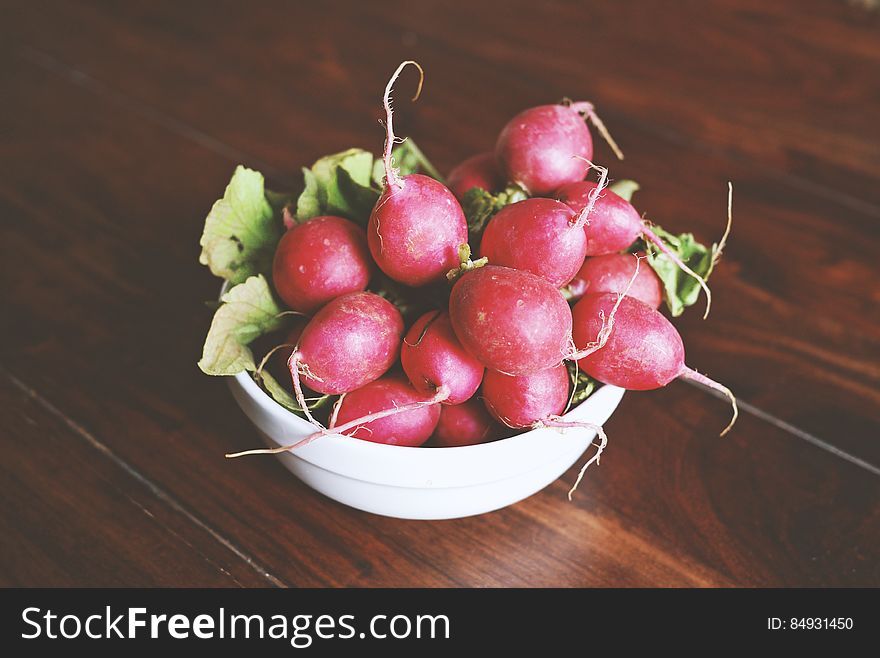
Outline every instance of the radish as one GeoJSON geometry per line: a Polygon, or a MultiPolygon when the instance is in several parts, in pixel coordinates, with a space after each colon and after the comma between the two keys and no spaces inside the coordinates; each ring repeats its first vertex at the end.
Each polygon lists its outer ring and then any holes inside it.
{"type": "Polygon", "coordinates": [[[484,152],[466,159],[450,171],[446,181],[448,187],[458,199],[462,200],[467,191],[475,187],[483,189],[492,194],[504,185],[504,178],[498,168],[494,152],[484,152]]]}
{"type": "Polygon", "coordinates": [[[462,274],[450,293],[449,310],[453,329],[461,344],[486,367],[514,375],[526,374],[557,365],[570,350],[571,332],[571,310],[558,290],[543,279],[525,271],[491,265],[487,265],[462,274]]]}
{"type": "Polygon", "coordinates": [[[433,440],[439,447],[457,447],[490,442],[500,437],[501,433],[499,427],[487,410],[486,406],[478,398],[473,398],[463,403],[455,405],[442,405],[440,413],[440,418],[433,435],[433,440]]]}
{"type": "Polygon", "coordinates": [[[290,308],[305,313],[311,313],[333,299],[347,293],[364,290],[368,285],[373,269],[364,231],[350,220],[334,216],[318,216],[304,223],[296,225],[284,234],[276,248],[273,265],[273,281],[276,292],[290,308]]]}
{"type": "Polygon", "coordinates": [[[543,198],[530,198],[505,207],[490,220],[483,233],[479,248],[480,254],[494,264],[530,272],[548,281],[553,287],[558,288],[566,284],[574,277],[584,260],[586,249],[586,236],[583,227],[586,220],[584,212],[579,219],[568,206],[555,200],[543,198]]]}
{"type": "Polygon", "coordinates": [[[409,64],[416,66],[422,75],[419,85],[420,92],[423,76],[422,68],[415,62],[405,61],[397,69],[387,84],[384,97],[386,117],[386,137],[384,155],[385,187],[370,215],[367,231],[369,249],[380,269],[393,279],[409,286],[422,286],[442,279],[449,270],[458,265],[458,246],[467,242],[468,236],[465,216],[455,196],[443,185],[432,178],[419,174],[412,174],[401,177],[393,166],[391,153],[395,138],[393,131],[390,97],[393,84],[403,69],[409,64]]]}
{"type": "Polygon", "coordinates": [[[579,181],[562,186],[556,191],[554,198],[566,204],[575,212],[583,212],[592,202],[593,206],[586,229],[587,256],[595,256],[616,253],[627,249],[641,236],[652,243],[683,271],[696,279],[707,296],[707,304],[704,318],[708,316],[711,305],[711,293],[704,279],[687,266],[650,228],[638,213],[631,203],[610,190],[601,191],[601,185],[587,181],[579,181]],[[596,200],[596,189],[602,193],[596,200]]]}
{"type": "Polygon", "coordinates": [[[511,428],[529,428],[539,421],[561,414],[564,410],[569,398],[570,380],[567,367],[560,361],[557,365],[525,375],[513,376],[490,370],[485,373],[482,390],[482,397],[486,407],[495,419],[511,428]]]}
{"type": "Polygon", "coordinates": [[[589,103],[574,103],[570,104],[544,105],[528,109],[518,114],[505,125],[498,138],[495,149],[495,156],[508,180],[521,185],[533,196],[547,195],[564,184],[581,181],[589,169],[578,158],[590,161],[593,156],[593,141],[583,117],[590,118],[612,147],[619,158],[624,157],[589,103]]]}
{"type": "Polygon", "coordinates": [[[482,381],[484,366],[463,348],[453,332],[448,313],[434,310],[421,316],[413,325],[405,336],[401,350],[402,367],[413,387],[421,394],[434,395],[442,385],[449,394],[442,402],[448,405],[461,404],[473,396],[482,381]]]}
{"type": "Polygon", "coordinates": [[[298,402],[311,422],[319,426],[308,410],[301,387],[301,380],[312,389],[324,394],[338,394],[355,390],[378,378],[388,370],[398,357],[404,325],[401,315],[394,305],[378,295],[367,292],[355,292],[336,298],[321,309],[306,326],[288,362],[298,402]]]}
{"type": "Polygon", "coordinates": [[[334,411],[334,419],[327,431],[379,443],[407,446],[418,446],[424,443],[434,431],[440,417],[441,409],[438,403],[428,401],[401,376],[385,376],[343,396],[334,411]],[[376,414],[387,411],[395,412],[382,416],[376,414]]]}
{"type": "Polygon", "coordinates": [[[600,381],[631,390],[649,390],[659,388],[678,378],[689,379],[722,393],[730,400],[733,410],[733,418],[720,435],[724,435],[733,427],[738,415],[736,398],[729,389],[686,366],[684,360],[684,347],[678,331],[662,314],[640,301],[627,296],[605,293],[586,295],[575,305],[573,313],[573,336],[576,344],[589,339],[605,329],[603,318],[614,312],[613,323],[603,347],[579,358],[578,365],[589,375],[600,381]]]}
{"type": "Polygon", "coordinates": [[[593,462],[598,463],[607,443],[607,437],[602,427],[591,423],[576,421],[566,421],[559,416],[568,404],[570,382],[568,369],[561,363],[553,367],[523,376],[512,376],[494,371],[486,371],[482,389],[484,402],[489,411],[497,420],[512,428],[532,428],[553,427],[561,430],[577,427],[596,432],[600,442],[595,453],[584,465],[569,492],[570,500],[587,469],[593,462]]]}
{"type": "Polygon", "coordinates": [[[577,301],[586,294],[609,293],[623,293],[632,279],[632,285],[628,290],[627,295],[643,302],[655,309],[661,305],[663,292],[660,280],[651,267],[641,268],[637,276],[633,279],[633,259],[631,254],[607,254],[586,259],[574,278],[568,283],[567,290],[570,296],[569,301],[577,301]]]}

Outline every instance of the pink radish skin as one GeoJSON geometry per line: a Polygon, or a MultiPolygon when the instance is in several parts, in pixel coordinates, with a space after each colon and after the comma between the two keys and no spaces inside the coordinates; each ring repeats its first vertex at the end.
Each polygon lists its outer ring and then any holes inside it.
{"type": "Polygon", "coordinates": [[[356,292],[337,298],[322,308],[303,330],[297,349],[291,356],[289,364],[294,381],[295,389],[299,387],[299,375],[308,387],[323,394],[337,394],[355,390],[378,378],[390,368],[398,356],[404,326],[402,318],[396,307],[378,295],[367,292],[356,292]]]}
{"type": "MultiPolygon", "coordinates": [[[[738,414],[735,397],[727,388],[685,366],[683,342],[675,327],[660,313],[644,303],[630,297],[624,297],[615,312],[613,328],[604,347],[580,359],[577,364],[591,376],[603,382],[631,390],[650,390],[662,387],[678,378],[690,379],[722,393],[730,399],[733,407],[733,418],[722,434],[726,434],[735,422],[738,414]]],[[[587,343],[595,337],[602,327],[602,317],[607,317],[619,299],[617,294],[604,293],[584,296],[575,306],[573,313],[574,322],[573,337],[576,345],[587,343]]]]}
{"type": "Polygon", "coordinates": [[[634,260],[632,254],[607,254],[586,259],[574,278],[568,283],[568,289],[571,294],[571,300],[575,301],[587,294],[612,293],[622,293],[627,289],[627,295],[641,301],[655,309],[661,306],[663,294],[661,282],[651,267],[641,267],[633,280],[634,260]],[[628,288],[631,280],[633,284],[628,288]]]}
{"type": "Polygon", "coordinates": [[[582,180],[587,175],[588,165],[573,156],[592,161],[593,143],[589,129],[580,114],[571,107],[560,105],[543,105],[520,112],[505,125],[498,138],[495,149],[495,156],[508,180],[518,183],[533,196],[545,195],[565,184],[582,180]]]}
{"type": "Polygon", "coordinates": [[[467,243],[468,235],[466,218],[455,196],[442,184],[427,176],[416,174],[401,177],[393,166],[391,153],[395,141],[390,95],[394,82],[407,65],[414,64],[422,75],[414,100],[418,97],[423,79],[422,69],[416,62],[405,61],[396,70],[387,84],[384,97],[384,106],[386,114],[386,138],[383,159],[385,174],[385,187],[370,215],[367,230],[368,243],[371,254],[382,271],[394,280],[409,286],[418,287],[443,279],[448,271],[459,265],[458,246],[467,243]]]}
{"type": "Polygon", "coordinates": [[[490,220],[484,231],[480,245],[480,255],[488,258],[490,263],[520,270],[524,270],[541,277],[557,288],[567,284],[575,275],[582,264],[586,253],[587,236],[576,215],[567,205],[551,199],[541,198],[531,198],[505,207],[490,220]]]}
{"type": "Polygon", "coordinates": [[[398,179],[398,183],[386,187],[370,216],[367,232],[370,251],[378,266],[392,279],[409,286],[418,287],[443,279],[448,271],[459,265],[458,246],[467,242],[468,237],[466,219],[458,202],[448,189],[432,178],[419,174],[413,174],[398,179]]]}
{"type": "Polygon", "coordinates": [[[404,378],[395,376],[385,376],[343,396],[339,406],[335,426],[330,428],[333,432],[372,442],[404,446],[419,446],[426,442],[437,426],[441,411],[440,404],[434,403],[393,414],[364,423],[363,418],[376,413],[426,401],[426,397],[412,388],[404,378]],[[358,425],[349,429],[339,430],[345,426],[350,425],[354,420],[358,425]]]}
{"type": "Polygon", "coordinates": [[[453,329],[461,344],[486,367],[514,375],[527,374],[558,365],[569,350],[571,332],[571,311],[560,292],[545,280],[528,272],[499,266],[487,265],[466,273],[456,283],[451,292],[449,310],[453,329]]]}
{"type": "Polygon", "coordinates": [[[434,395],[442,385],[449,393],[443,404],[458,405],[472,397],[482,381],[484,369],[483,365],[463,348],[452,329],[449,314],[433,310],[421,316],[413,325],[405,336],[401,349],[401,361],[404,371],[413,387],[422,395],[434,395]]]}
{"type": "Polygon", "coordinates": [[[283,301],[294,310],[310,314],[333,299],[347,293],[364,290],[368,285],[373,269],[364,231],[351,221],[335,216],[318,216],[304,223],[296,225],[284,234],[277,246],[273,264],[273,282],[276,291],[283,301]]]}
{"type": "Polygon", "coordinates": [[[482,397],[486,407],[495,419],[511,428],[529,428],[539,422],[562,413],[566,406],[569,398],[570,380],[566,366],[560,362],[558,365],[526,375],[513,376],[490,370],[485,373],[482,390],[482,397]]]}
{"type": "Polygon", "coordinates": [[[504,185],[504,178],[497,165],[494,152],[486,152],[468,158],[450,171],[446,181],[448,187],[458,199],[462,200],[465,194],[471,189],[475,187],[483,189],[493,194],[504,185]]]}
{"type": "Polygon", "coordinates": [[[501,436],[501,429],[488,412],[483,402],[475,397],[461,404],[442,406],[439,421],[433,435],[433,442],[440,447],[457,447],[480,444],[492,441],[501,436]]]}
{"type": "MultiPolygon", "coordinates": [[[[595,256],[620,252],[630,247],[641,234],[644,228],[644,222],[632,204],[609,189],[605,189],[597,199],[589,218],[589,222],[585,229],[587,243],[586,256],[595,256]]],[[[597,187],[596,183],[584,180],[562,186],[556,191],[554,198],[570,207],[576,213],[580,213],[587,205],[597,187]]]]}
{"type": "MultiPolygon", "coordinates": [[[[694,272],[672,252],[650,228],[630,203],[612,191],[604,189],[595,201],[586,228],[587,245],[586,256],[594,256],[615,253],[627,249],[641,236],[653,244],[683,271],[697,280],[706,295],[707,303],[704,318],[708,316],[711,306],[711,292],[704,279],[694,272]]],[[[597,184],[587,181],[580,181],[561,187],[555,194],[555,198],[569,206],[575,212],[582,212],[596,195],[597,184]]]]}

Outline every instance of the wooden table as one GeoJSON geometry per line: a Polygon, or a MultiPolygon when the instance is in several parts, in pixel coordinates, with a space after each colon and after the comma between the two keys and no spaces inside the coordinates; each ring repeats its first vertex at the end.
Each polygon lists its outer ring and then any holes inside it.
{"type": "Polygon", "coordinates": [[[880,132],[880,13],[867,2],[819,1],[453,3],[35,2],[3,2],[0,125],[0,213],[3,223],[0,581],[3,585],[392,586],[880,586],[880,132]],[[485,516],[445,522],[411,522],[378,517],[345,508],[309,490],[271,458],[227,462],[223,453],[255,445],[255,431],[232,402],[224,381],[208,379],[195,368],[218,282],[196,262],[202,220],[238,162],[263,170],[276,188],[295,188],[301,164],[353,145],[381,149],[380,94],[392,69],[404,58],[417,58],[428,74],[419,104],[400,103],[395,123],[444,169],[492,144],[499,127],[519,109],[569,96],[594,101],[628,156],[611,172],[640,181],[639,207],[664,226],[712,242],[724,228],[727,179],[735,181],[735,227],[722,267],[713,277],[715,305],[709,321],[692,311],[679,322],[691,364],[732,387],[744,411],[733,434],[717,439],[730,411],[724,403],[680,382],[658,392],[628,394],[606,428],[611,440],[600,468],[591,471],[572,504],[564,496],[573,473],[523,503],[485,516]]]}

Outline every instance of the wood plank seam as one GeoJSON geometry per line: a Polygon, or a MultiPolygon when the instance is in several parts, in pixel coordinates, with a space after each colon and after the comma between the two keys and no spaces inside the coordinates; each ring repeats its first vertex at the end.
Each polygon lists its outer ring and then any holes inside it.
{"type": "MultiPolygon", "coordinates": [[[[42,51],[25,45],[19,51],[20,56],[29,63],[57,75],[69,83],[82,88],[129,110],[149,121],[173,133],[233,162],[246,162],[270,176],[284,177],[278,169],[156,108],[132,98],[128,95],[42,51]]],[[[880,475],[880,467],[836,447],[829,442],[770,413],[745,401],[739,401],[741,409],[747,413],[823,450],[836,457],[854,464],[875,475],[880,475]]],[[[832,190],[817,191],[821,186],[807,180],[761,165],[761,169],[774,176],[783,184],[834,202],[844,207],[856,208],[870,214],[880,216],[880,208],[855,198],[843,198],[832,190]]],[[[707,150],[702,144],[670,130],[658,128],[644,122],[611,111],[605,113],[664,140],[695,150],[707,150]]],[[[746,160],[724,150],[709,149],[725,159],[740,162],[746,160]]]]}
{"type": "MultiPolygon", "coordinates": [[[[228,538],[203,521],[174,497],[117,455],[85,427],[73,419],[0,364],[0,371],[10,383],[41,406],[50,414],[65,424],[73,433],[110,460],[132,478],[147,489],[154,497],[182,516],[195,526],[209,535],[216,541],[247,564],[259,575],[276,587],[288,587],[287,583],[274,575],[263,565],[228,538]]],[[[132,501],[146,513],[151,516],[150,512],[142,508],[136,501],[132,501]]]]}

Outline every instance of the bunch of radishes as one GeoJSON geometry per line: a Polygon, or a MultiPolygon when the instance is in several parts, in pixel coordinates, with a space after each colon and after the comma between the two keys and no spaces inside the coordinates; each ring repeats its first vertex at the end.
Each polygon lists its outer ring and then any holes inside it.
{"type": "MultiPolygon", "coordinates": [[[[271,274],[275,294],[287,306],[264,324],[271,331],[293,318],[285,343],[295,406],[316,428],[307,439],[278,449],[247,451],[236,455],[291,450],[332,433],[401,446],[463,446],[494,440],[519,429],[585,425],[561,419],[580,377],[633,390],[655,389],[679,377],[694,380],[728,395],[736,415],[736,402],[729,390],[686,367],[681,337],[659,310],[665,290],[653,268],[640,263],[646,250],[680,268],[707,292],[705,282],[649,227],[629,201],[607,187],[607,170],[592,164],[593,145],[587,119],[595,123],[619,157],[623,157],[588,102],[533,107],[518,114],[501,130],[494,152],[470,157],[452,171],[445,182],[423,173],[402,174],[395,167],[390,89],[403,69],[414,62],[403,62],[391,77],[384,94],[387,133],[381,165],[383,186],[364,226],[347,217],[324,214],[300,220],[290,204],[283,210],[287,229],[274,247],[271,274]],[[465,213],[481,195],[497,205],[480,209],[478,221],[465,213]],[[413,306],[429,307],[406,322],[399,306],[411,313],[413,306]],[[319,414],[310,391],[326,404],[319,414]],[[585,180],[592,169],[599,172],[598,183],[585,180]]],[[[602,439],[589,463],[597,460],[606,440],[601,428],[586,425],[602,439]]],[[[348,173],[330,182],[346,194],[348,173]]],[[[327,207],[332,207],[334,188],[324,194],[327,207]]],[[[267,359],[255,369],[261,376],[267,359]]]]}

